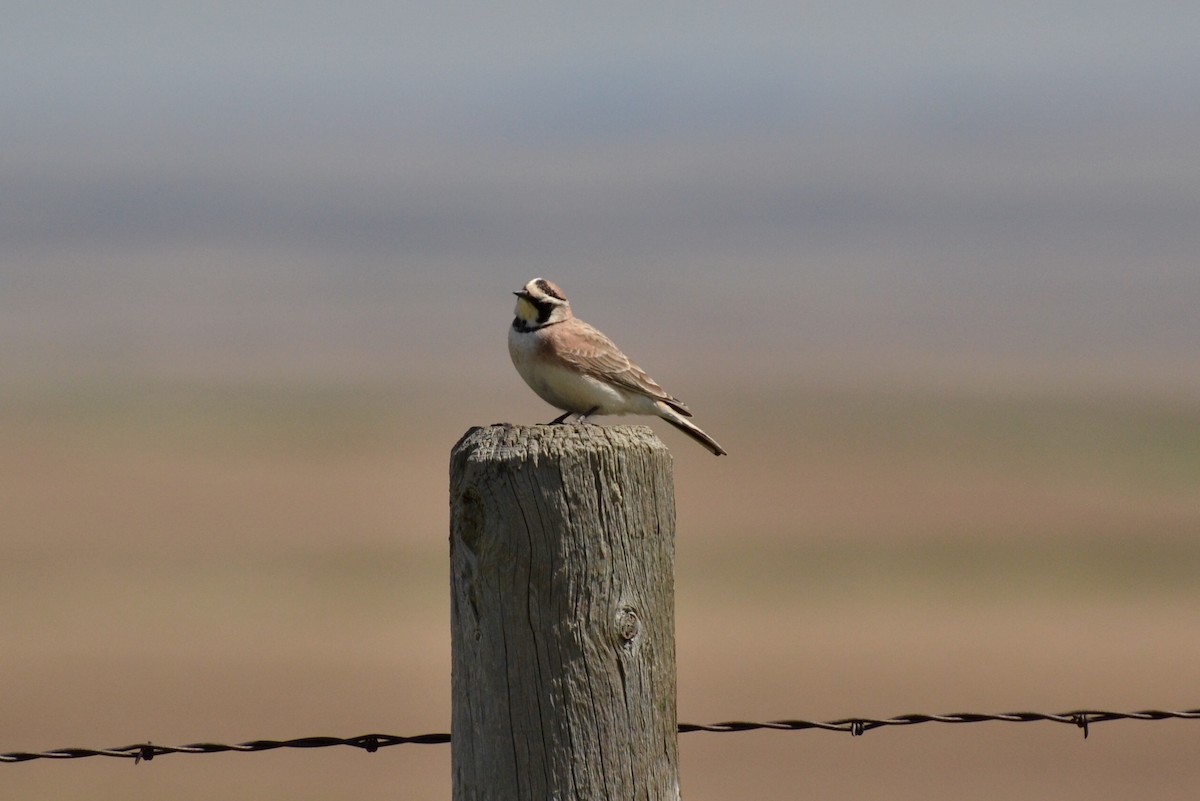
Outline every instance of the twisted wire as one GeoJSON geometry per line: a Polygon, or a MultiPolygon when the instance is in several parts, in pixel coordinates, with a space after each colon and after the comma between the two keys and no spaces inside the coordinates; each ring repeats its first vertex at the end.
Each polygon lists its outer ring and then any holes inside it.
{"type": "MultiPolygon", "coordinates": [[[[1067,724],[1081,728],[1086,739],[1091,725],[1115,721],[1200,720],[1200,708],[1182,711],[1145,710],[1130,712],[1118,712],[1098,710],[1080,710],[1058,713],[1016,712],[993,714],[969,713],[931,714],[908,714],[885,718],[845,718],[829,721],[815,721],[794,719],[760,722],[730,721],[708,724],[678,724],[679,733],[703,732],[730,733],[760,730],[789,731],[816,730],[848,733],[856,737],[876,728],[906,726],[928,723],[955,724],[993,722],[1019,723],[1048,722],[1067,724]]],[[[450,743],[450,733],[429,733],[413,736],[369,734],[346,738],[320,736],[281,740],[256,740],[237,744],[197,743],[179,746],[163,746],[148,742],[107,749],[65,748],[39,752],[18,752],[0,753],[0,763],[14,763],[40,759],[61,760],[99,756],[132,759],[137,763],[167,754],[206,754],[228,752],[258,752],[284,748],[308,749],[341,746],[354,747],[372,753],[383,747],[405,744],[432,745],[450,743]]]]}

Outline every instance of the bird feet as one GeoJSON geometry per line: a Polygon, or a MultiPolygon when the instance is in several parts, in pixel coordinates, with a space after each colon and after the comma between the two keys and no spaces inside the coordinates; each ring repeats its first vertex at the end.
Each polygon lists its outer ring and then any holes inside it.
{"type": "MultiPolygon", "coordinates": [[[[577,419],[573,422],[577,424],[583,424],[588,422],[588,417],[599,411],[600,406],[594,406],[586,412],[578,415],[577,419]]],[[[577,413],[568,411],[551,421],[548,425],[555,425],[564,423],[571,415],[577,413]]]]}

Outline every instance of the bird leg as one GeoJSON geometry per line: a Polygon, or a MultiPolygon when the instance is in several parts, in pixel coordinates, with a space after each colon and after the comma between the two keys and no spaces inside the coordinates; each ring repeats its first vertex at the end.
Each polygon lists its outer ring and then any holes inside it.
{"type": "Polygon", "coordinates": [[[586,412],[582,414],[577,418],[576,423],[579,424],[584,424],[591,415],[596,413],[601,408],[598,406],[594,406],[586,412]]]}
{"type": "Polygon", "coordinates": [[[552,425],[561,424],[573,413],[570,411],[568,411],[553,420],[548,424],[552,425]]]}

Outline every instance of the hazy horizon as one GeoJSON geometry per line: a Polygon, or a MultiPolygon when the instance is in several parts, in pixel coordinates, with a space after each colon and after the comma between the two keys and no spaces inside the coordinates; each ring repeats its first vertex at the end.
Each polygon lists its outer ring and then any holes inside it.
{"type": "Polygon", "coordinates": [[[0,166],[0,369],[10,378],[134,372],[151,375],[335,374],[347,365],[383,378],[454,358],[475,374],[500,360],[512,289],[538,274],[566,286],[580,311],[647,360],[722,369],[813,372],[934,363],[947,371],[1070,374],[1097,380],[1195,388],[1200,352],[1200,160],[1199,55],[1190,34],[1200,15],[1167,4],[949,5],[855,4],[824,10],[767,2],[725,11],[676,4],[630,13],[609,5],[572,12],[537,7],[209,5],[187,9],[134,3],[104,12],[70,3],[19,9],[6,24],[0,166]]]}

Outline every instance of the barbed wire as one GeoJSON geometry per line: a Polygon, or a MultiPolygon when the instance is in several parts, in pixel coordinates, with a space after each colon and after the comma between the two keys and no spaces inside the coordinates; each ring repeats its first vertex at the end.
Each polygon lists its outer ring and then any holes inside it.
{"type": "Polygon", "coordinates": [[[924,723],[1037,722],[1051,722],[1068,724],[1081,728],[1086,740],[1091,724],[1122,720],[1158,721],[1173,719],[1200,720],[1200,709],[1181,711],[1146,710],[1134,712],[1117,712],[1098,710],[1082,710],[1060,713],[1017,712],[993,714],[975,713],[957,713],[937,715],[923,714],[907,714],[884,719],[864,718],[847,718],[831,721],[785,720],[766,722],[748,722],[734,721],[707,725],[679,724],[679,733],[698,731],[725,733],[767,729],[771,730],[794,731],[813,729],[849,733],[853,736],[859,736],[873,729],[892,726],[907,726],[924,723]]]}
{"type": "Polygon", "coordinates": [[[16,752],[0,754],[0,762],[20,762],[38,759],[75,759],[96,756],[102,756],[134,759],[135,763],[151,760],[155,757],[167,754],[206,754],[228,752],[258,752],[284,748],[306,749],[339,746],[353,746],[372,753],[382,747],[404,744],[439,744],[450,743],[450,733],[431,733],[413,736],[370,734],[349,738],[319,736],[281,740],[256,740],[238,744],[196,743],[180,746],[156,745],[150,742],[106,749],[65,748],[42,752],[16,752]]]}
{"type": "MultiPolygon", "coordinates": [[[[1118,721],[1200,720],[1200,708],[1182,711],[1147,710],[1131,712],[1117,712],[1098,710],[1081,710],[1059,713],[1016,712],[993,714],[973,713],[931,714],[909,714],[886,718],[844,718],[825,722],[795,719],[763,722],[731,721],[703,725],[684,723],[678,725],[678,733],[704,732],[729,733],[759,730],[790,731],[817,730],[848,733],[855,737],[877,728],[933,723],[954,724],[992,722],[1024,723],[1045,722],[1068,724],[1082,729],[1084,738],[1088,737],[1090,726],[1099,723],[1118,721]]],[[[226,752],[258,752],[284,748],[306,749],[339,746],[350,746],[372,753],[383,747],[404,744],[445,744],[451,741],[450,733],[431,733],[413,736],[370,734],[349,738],[325,737],[320,736],[282,740],[256,740],[238,744],[198,743],[180,746],[161,746],[149,742],[108,749],[66,748],[40,752],[18,752],[0,753],[0,763],[14,763],[42,759],[61,760],[100,756],[133,759],[135,764],[167,754],[206,754],[226,752]]]]}

